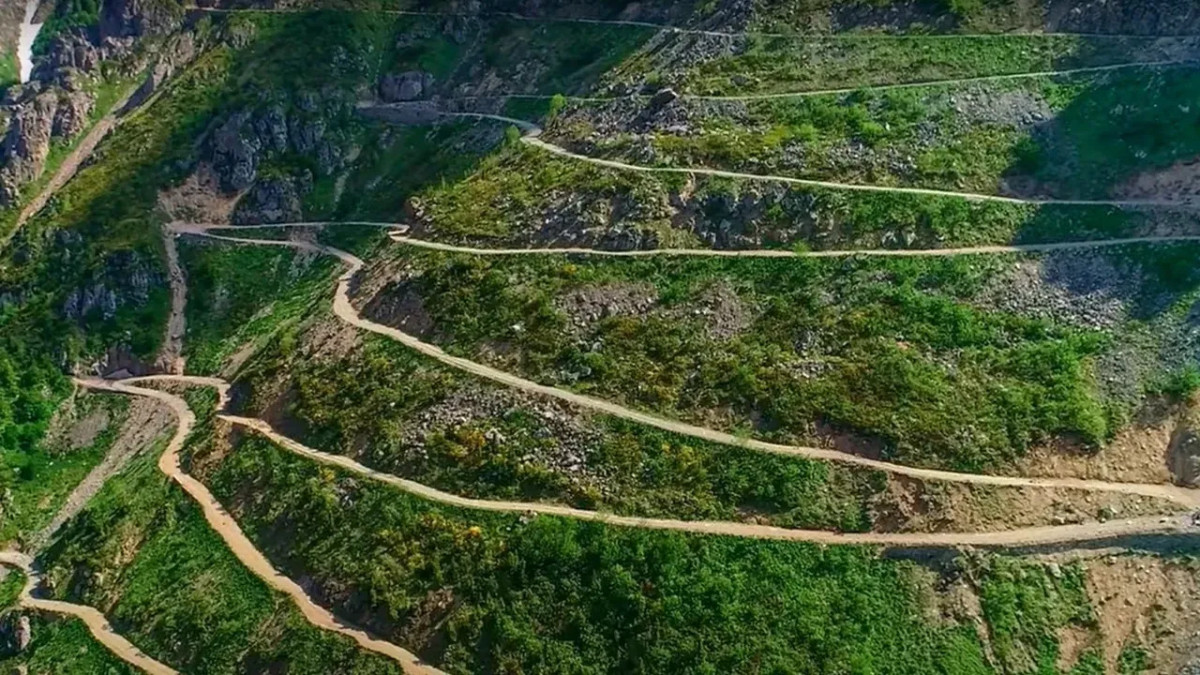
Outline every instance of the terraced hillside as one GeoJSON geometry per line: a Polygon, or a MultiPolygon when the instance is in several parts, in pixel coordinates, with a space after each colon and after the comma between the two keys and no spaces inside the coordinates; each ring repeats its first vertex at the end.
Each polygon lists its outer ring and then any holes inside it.
{"type": "Polygon", "coordinates": [[[84,673],[1177,673],[1200,667],[1200,577],[1194,559],[1200,528],[1200,271],[1199,127],[1200,4],[1161,0],[829,0],[330,2],[180,4],[174,0],[44,2],[31,82],[4,91],[0,172],[0,622],[0,666],[30,673],[84,673]]]}

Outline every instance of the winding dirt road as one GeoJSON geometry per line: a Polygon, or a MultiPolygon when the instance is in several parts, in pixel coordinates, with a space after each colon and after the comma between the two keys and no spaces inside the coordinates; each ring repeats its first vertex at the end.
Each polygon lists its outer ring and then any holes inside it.
{"type": "Polygon", "coordinates": [[[26,574],[27,581],[19,600],[20,606],[28,609],[48,612],[73,617],[82,621],[97,640],[122,660],[152,675],[177,675],[177,671],[146,655],[130,642],[114,631],[104,615],[94,607],[34,597],[32,592],[40,584],[41,578],[29,557],[21,553],[12,551],[0,551],[0,564],[18,568],[26,574]]]}
{"type": "MultiPolygon", "coordinates": [[[[766,174],[757,174],[702,167],[658,167],[633,164],[621,161],[590,157],[540,139],[544,129],[528,121],[501,115],[488,113],[443,111],[439,114],[444,118],[459,118],[489,120],[514,125],[524,132],[520,140],[526,144],[554,155],[610,169],[640,173],[649,173],[711,176],[744,180],[765,181],[837,190],[958,198],[970,201],[1042,206],[1049,205],[1074,206],[1094,206],[1128,208],[1157,208],[1195,210],[1200,209],[1200,200],[1104,200],[1020,198],[990,194],[923,188],[846,183],[766,174]]],[[[405,104],[360,104],[359,109],[396,108],[405,104]]]]}
{"type": "Polygon", "coordinates": [[[843,533],[815,530],[805,530],[722,521],[693,521],[625,516],[579,509],[553,504],[475,499],[452,494],[409,480],[371,469],[347,457],[315,450],[278,433],[262,420],[221,414],[222,419],[256,432],[293,453],[373,479],[427,500],[460,508],[507,513],[538,513],[627,527],[766,539],[809,542],[829,545],[848,544],[914,548],[967,546],[986,547],[1032,546],[1113,538],[1132,535],[1198,533],[1200,529],[1190,526],[1190,516],[1154,517],[1096,523],[1024,528],[995,532],[961,533],[843,533]]]}
{"type": "Polygon", "coordinates": [[[1200,243],[1200,235],[1168,235],[1021,244],[986,245],[929,249],[849,249],[802,251],[783,249],[711,249],[665,248],[629,250],[614,250],[579,247],[542,247],[488,248],[451,244],[411,237],[400,232],[404,224],[378,221],[304,221],[288,223],[275,223],[246,226],[171,223],[167,227],[172,233],[201,235],[216,231],[234,232],[251,230],[351,226],[371,227],[388,230],[388,238],[395,243],[424,249],[452,253],[489,256],[550,255],[588,255],[604,257],[650,257],[659,256],[757,258],[832,258],[855,257],[923,257],[1054,252],[1148,244],[1200,243]]]}
{"type": "MultiPolygon", "coordinates": [[[[637,27],[674,33],[728,38],[749,37],[787,38],[801,40],[872,40],[885,39],[902,40],[916,37],[924,39],[993,39],[1001,37],[1076,37],[1107,39],[1145,39],[1154,37],[1187,38],[1198,36],[1186,34],[1161,36],[1127,33],[1062,32],[1018,31],[999,33],[942,33],[917,35],[889,33],[847,33],[831,34],[788,32],[743,31],[720,31],[680,27],[667,24],[633,20],[532,16],[511,12],[438,12],[407,10],[381,10],[370,10],[374,13],[395,16],[414,16],[438,18],[505,18],[518,21],[637,27]]],[[[316,11],[362,11],[332,7],[250,8],[220,8],[189,6],[189,11],[217,14],[258,13],[287,14],[310,13],[316,11]]]]}
{"type": "Polygon", "coordinates": [[[670,248],[620,251],[577,247],[515,248],[480,248],[448,244],[413,238],[392,231],[388,236],[393,242],[425,249],[464,254],[501,256],[539,254],[574,254],[615,257],[680,256],[750,258],[834,258],[862,256],[867,257],[918,257],[1045,252],[1112,247],[1139,244],[1155,244],[1200,242],[1200,235],[1154,236],[1032,244],[994,245],[937,249],[861,249],[802,251],[775,249],[732,250],[722,249],[674,249],[670,248]]]}
{"type": "Polygon", "coordinates": [[[611,169],[641,173],[700,175],[747,180],[776,182],[800,186],[852,191],[961,198],[971,201],[1031,205],[1097,206],[1129,208],[1142,208],[1151,207],[1181,209],[1200,209],[1200,202],[1164,200],[1104,200],[1020,198],[989,194],[923,188],[856,184],[764,174],[757,174],[701,167],[656,167],[633,164],[621,161],[596,158],[577,153],[541,139],[542,129],[526,121],[505,116],[482,113],[444,112],[443,117],[487,119],[514,125],[526,132],[520,139],[526,144],[555,155],[611,169]]]}
{"type": "Polygon", "coordinates": [[[609,401],[538,383],[492,367],[446,353],[443,349],[392,327],[376,323],[362,316],[350,300],[350,290],[354,277],[364,266],[363,261],[353,254],[329,246],[303,241],[251,239],[218,235],[194,230],[192,234],[216,240],[246,245],[281,246],[336,256],[348,268],[338,279],[333,305],[333,314],[348,324],[395,340],[420,353],[455,369],[522,391],[560,400],[579,407],[678,434],[725,445],[742,447],[780,455],[843,463],[924,480],[1008,487],[1062,488],[1127,494],[1168,500],[1189,508],[1200,508],[1200,491],[1166,484],[1125,483],[1069,478],[1039,478],[974,474],[913,467],[876,460],[836,450],[779,444],[745,438],[632,409],[609,401]]]}
{"type": "MultiPolygon", "coordinates": [[[[1049,77],[1067,77],[1135,69],[1157,69],[1196,66],[1200,63],[1193,59],[1176,59],[1172,60],[1143,61],[1055,70],[1032,71],[952,78],[921,80],[886,84],[863,85],[852,87],[814,89],[780,92],[740,94],[698,94],[678,92],[679,98],[687,100],[729,102],[744,102],[792,99],[853,94],[862,91],[876,91],[899,90],[940,86],[953,86],[1049,77]]],[[[538,94],[493,94],[484,96],[447,97],[442,101],[454,101],[510,99],[521,100],[546,101],[553,99],[556,95],[538,94]]],[[[636,94],[623,96],[564,96],[565,100],[582,103],[605,103],[632,99],[647,100],[653,98],[653,94],[636,94]]]]}
{"type": "MultiPolygon", "coordinates": [[[[413,654],[396,645],[377,638],[363,630],[340,621],[328,610],[314,602],[296,582],[276,570],[261,552],[257,550],[232,517],[225,510],[204,484],[182,471],[179,454],[196,423],[195,415],[182,398],[159,390],[138,387],[129,383],[89,379],[77,379],[76,384],[92,389],[153,398],[169,406],[179,420],[177,430],[159,460],[158,467],[199,504],[207,521],[243,565],[272,588],[289,596],[307,620],[315,626],[349,637],[364,649],[384,655],[394,660],[410,675],[438,675],[439,671],[423,663],[413,654]]],[[[217,387],[222,407],[228,400],[228,383],[212,378],[187,378],[171,376],[157,376],[134,381],[175,381],[217,387]]]]}

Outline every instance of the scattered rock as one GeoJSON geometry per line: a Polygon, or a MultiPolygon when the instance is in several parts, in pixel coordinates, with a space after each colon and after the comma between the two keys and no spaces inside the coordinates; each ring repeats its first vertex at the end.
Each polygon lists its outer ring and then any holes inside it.
{"type": "Polygon", "coordinates": [[[671,88],[664,88],[655,94],[651,99],[648,107],[652,110],[659,110],[678,100],[680,95],[671,88]]]}
{"type": "Polygon", "coordinates": [[[268,223],[296,222],[303,219],[301,197],[312,189],[312,175],[305,171],[301,177],[293,179],[283,177],[258,180],[249,191],[238,203],[233,215],[233,223],[239,225],[250,225],[268,223]]]}
{"type": "Polygon", "coordinates": [[[28,646],[32,639],[32,631],[30,621],[28,615],[21,615],[19,619],[16,634],[17,650],[22,653],[28,646]]]}
{"type": "Polygon", "coordinates": [[[416,282],[410,279],[404,278],[386,285],[381,292],[375,294],[363,309],[364,316],[381,323],[398,328],[408,334],[423,338],[430,336],[434,332],[435,326],[432,318],[425,309],[424,303],[416,282]]]}
{"type": "Polygon", "coordinates": [[[379,89],[381,99],[386,102],[408,102],[431,97],[435,80],[433,75],[427,72],[419,71],[409,71],[397,74],[387,74],[382,78],[379,89]]]}
{"type": "Polygon", "coordinates": [[[645,314],[657,304],[657,290],[650,284],[612,283],[598,286],[588,286],[568,292],[556,299],[557,307],[566,314],[572,326],[581,331],[606,318],[622,316],[640,316],[645,314]]]}

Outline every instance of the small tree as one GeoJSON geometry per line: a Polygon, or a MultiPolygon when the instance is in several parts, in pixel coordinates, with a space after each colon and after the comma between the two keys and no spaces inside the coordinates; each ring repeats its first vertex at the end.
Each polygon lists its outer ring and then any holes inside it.
{"type": "Polygon", "coordinates": [[[559,93],[552,96],[549,106],[548,115],[551,119],[555,117],[565,108],[567,102],[566,98],[563,94],[559,93]]]}

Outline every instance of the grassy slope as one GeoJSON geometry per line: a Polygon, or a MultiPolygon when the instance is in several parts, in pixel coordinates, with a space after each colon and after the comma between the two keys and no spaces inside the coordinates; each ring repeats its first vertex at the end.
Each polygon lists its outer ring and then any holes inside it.
{"type": "Polygon", "coordinates": [[[331,282],[330,273],[335,264],[326,259],[300,261],[295,253],[286,249],[184,243],[180,246],[181,262],[188,275],[189,297],[187,308],[188,331],[185,346],[189,370],[201,373],[216,373],[221,362],[247,341],[271,334],[280,327],[297,321],[314,307],[314,300],[327,298],[331,282]]]}
{"type": "MultiPolygon", "coordinates": [[[[418,614],[436,614],[439,600],[424,593],[447,583],[466,601],[440,629],[448,642],[433,646],[453,666],[464,670],[484,663],[498,669],[517,663],[559,671],[618,670],[729,670],[757,663],[789,670],[832,668],[927,672],[935,666],[944,672],[982,672],[981,653],[969,630],[932,628],[915,620],[905,572],[862,551],[818,549],[628,532],[541,518],[525,525],[512,518],[485,518],[437,508],[350,482],[285,457],[260,444],[249,445],[220,467],[213,484],[244,508],[254,530],[268,540],[302,522],[309,526],[288,560],[295,569],[316,569],[328,589],[341,580],[380,590],[367,611],[358,595],[347,604],[388,624],[418,614]],[[281,496],[276,503],[240,501],[239,486],[281,496]],[[769,633],[746,637],[745,625],[779,626],[769,633]],[[388,553],[363,559],[364,546],[388,553]]],[[[251,656],[264,663],[279,657],[275,650],[295,650],[294,672],[321,672],[348,657],[339,648],[323,646],[227,558],[183,496],[143,464],[72,526],[71,536],[53,552],[61,577],[72,561],[103,571],[113,561],[95,552],[117,550],[126,535],[147,537],[133,562],[85,585],[84,592],[102,601],[120,596],[114,611],[139,640],[202,672],[232,668],[229,644],[253,644],[251,656]],[[314,655],[296,646],[301,642],[325,653],[314,655]]],[[[133,156],[155,158],[126,172],[120,165],[80,199],[90,203],[129,183],[136,189],[135,210],[85,208],[116,233],[146,212],[153,181],[142,181],[164,156],[161,147],[187,147],[184,142],[130,146],[133,156]]],[[[276,60],[263,58],[271,41],[245,59],[269,64],[255,76],[240,75],[237,85],[276,79],[289,68],[313,85],[323,76],[301,66],[328,62],[307,54],[276,60]]],[[[172,141],[187,139],[206,122],[207,104],[229,94],[213,89],[164,115],[164,119],[184,119],[172,141]],[[192,118],[180,110],[202,110],[192,118]]],[[[229,350],[218,342],[245,315],[230,311],[200,336],[206,367],[229,350]]],[[[289,19],[259,18],[258,29],[294,39],[296,26],[289,19]]],[[[195,82],[221,82],[227,70],[216,59],[207,60],[195,82]]],[[[293,43],[310,49],[329,17],[317,17],[293,43]]],[[[431,625],[417,619],[404,625],[405,635],[420,641],[431,625]]],[[[249,306],[249,284],[235,281],[237,312],[249,306]]],[[[83,222],[76,204],[61,203],[68,221],[83,222]]],[[[130,238],[149,247],[149,231],[129,230],[130,238]]],[[[396,209],[397,200],[382,199],[380,209],[396,209]]],[[[264,262],[248,254],[249,267],[264,262]]]]}
{"type": "MultiPolygon", "coordinates": [[[[1088,38],[1073,36],[1001,35],[989,37],[923,37],[919,36],[876,38],[809,38],[749,36],[735,49],[700,58],[682,70],[664,77],[655,68],[670,68],[669,64],[660,64],[652,53],[626,62],[607,76],[614,81],[645,85],[670,84],[689,94],[724,95],[795,92],[824,89],[837,89],[1093,67],[1142,61],[1169,60],[1173,57],[1170,47],[1188,44],[1181,40],[1088,38]]],[[[703,40],[694,36],[674,36],[684,45],[703,40]]]]}
{"type": "MultiPolygon", "coordinates": [[[[500,413],[484,408],[472,418],[432,425],[423,441],[410,436],[410,428],[420,428],[422,418],[447,402],[479,390],[501,393],[434,363],[386,339],[364,335],[363,344],[343,355],[329,356],[311,346],[320,342],[331,280],[322,266],[309,269],[314,283],[292,283],[292,255],[263,249],[205,245],[186,249],[184,258],[203,265],[190,273],[195,324],[188,335],[195,353],[229,353],[244,340],[255,341],[258,352],[241,367],[236,381],[249,387],[246,399],[253,414],[281,414],[290,433],[312,446],[356,457],[369,465],[456,493],[482,497],[541,499],[630,514],[687,518],[734,519],[750,514],[782,526],[861,530],[870,526],[869,497],[882,489],[882,476],[819,463],[778,457],[696,441],[604,417],[581,417],[574,431],[548,426],[537,401],[511,400],[500,413]],[[578,452],[569,435],[583,435],[581,465],[573,471],[553,459],[578,452]],[[236,325],[226,348],[193,338],[223,332],[236,325]],[[282,408],[276,408],[275,393],[281,376],[291,392],[282,408]],[[288,288],[272,300],[261,288],[288,288]]],[[[349,249],[371,248],[374,238],[360,242],[352,227],[321,236],[349,249]]],[[[217,363],[206,358],[201,373],[217,363]]]]}
{"type": "Polygon", "coordinates": [[[19,83],[20,79],[19,65],[15,49],[0,51],[0,90],[3,90],[12,84],[19,83]]]}
{"type": "MultiPolygon", "coordinates": [[[[374,467],[453,492],[480,497],[559,501],[578,506],[638,515],[692,518],[738,519],[750,514],[782,526],[861,530],[870,526],[869,497],[882,488],[882,476],[796,459],[788,459],[696,441],[605,418],[582,418],[564,430],[546,421],[543,404],[521,398],[505,402],[500,412],[468,408],[464,419],[432,425],[426,436],[412,436],[411,431],[422,427],[421,420],[448,401],[492,389],[436,365],[391,342],[370,337],[362,348],[340,358],[308,360],[303,353],[269,349],[248,364],[241,382],[251,385],[251,407],[260,414],[274,403],[271,397],[258,394],[280,369],[287,369],[291,393],[282,412],[288,429],[313,447],[353,456],[374,467]]],[[[571,419],[571,412],[552,409],[551,414],[571,419]]]]}
{"type": "Polygon", "coordinates": [[[10,494],[0,521],[0,541],[10,541],[35,533],[49,521],[61,506],[71,491],[103,457],[115,439],[124,420],[128,402],[123,397],[81,394],[75,400],[76,419],[81,419],[98,408],[106,410],[109,417],[108,424],[88,447],[76,449],[48,446],[43,442],[31,448],[16,448],[0,451],[0,464],[11,476],[5,476],[10,494]]]}
{"type": "MultiPolygon", "coordinates": [[[[208,526],[193,501],[157,470],[155,453],[148,453],[108,483],[83,512],[66,526],[58,540],[43,556],[47,579],[57,597],[96,606],[104,611],[118,631],[156,658],[189,673],[255,672],[283,668],[292,673],[398,673],[396,665],[387,659],[359,651],[349,641],[311,627],[286,597],[274,592],[243,568],[208,526]]],[[[190,396],[194,408],[211,411],[215,398],[207,391],[190,396]]],[[[209,430],[203,425],[197,433],[202,438],[209,430]]]]}
{"type": "Polygon", "coordinates": [[[979,646],[970,630],[954,626],[936,627],[919,619],[907,566],[881,560],[865,549],[816,547],[627,530],[545,517],[530,520],[436,507],[285,455],[262,440],[246,440],[205,479],[274,560],[295,576],[308,575],[338,607],[424,651],[450,672],[820,672],[853,671],[987,673],[979,646]]]}
{"type": "Polygon", "coordinates": [[[1077,434],[1094,443],[1104,439],[1109,429],[1104,404],[1093,393],[1087,364],[1105,345],[1106,335],[974,307],[969,303],[992,276],[1004,269],[1004,259],[921,259],[890,261],[840,261],[681,259],[608,260],[558,257],[483,258],[397,250],[393,254],[419,274],[411,285],[439,330],[432,337],[457,353],[483,358],[485,344],[520,345],[506,356],[485,357],[539,379],[668,414],[709,419],[714,411],[729,411],[725,424],[746,428],[755,414],[757,434],[780,438],[805,437],[819,420],[882,440],[884,455],[908,462],[945,465],[967,469],[994,468],[1014,459],[1031,442],[1058,433],[1077,434]],[[617,316],[601,319],[575,337],[561,308],[564,296],[575,290],[632,282],[651,284],[650,293],[662,309],[647,316],[617,316]],[[751,325],[731,338],[713,338],[693,311],[707,291],[723,285],[733,289],[754,316],[751,325]]]}
{"type": "Polygon", "coordinates": [[[543,224],[562,220],[588,245],[602,240],[605,232],[629,230],[643,233],[663,247],[851,249],[860,248],[940,248],[994,244],[1050,242],[1136,236],[1154,232],[1155,214],[1104,207],[1036,206],[965,201],[959,198],[858,192],[790,186],[775,182],[698,177],[693,182],[680,175],[651,175],[604,169],[523,146],[509,146],[483,160],[468,179],[432,187],[417,195],[425,211],[423,235],[445,241],[479,242],[485,245],[522,244],[532,238],[562,245],[558,231],[543,224]]]}
{"type": "MultiPolygon", "coordinates": [[[[191,165],[194,142],[224,107],[257,100],[255,93],[275,87],[291,91],[331,80],[344,80],[348,88],[374,75],[365,58],[348,64],[333,58],[334,52],[346,53],[346,46],[370,52],[396,21],[385,18],[337,14],[326,16],[265,16],[233,18],[231,32],[258,36],[241,50],[219,42],[165,88],[151,108],[131,115],[98,149],[93,163],[86,167],[18,235],[0,256],[0,296],[18,301],[0,303],[0,447],[28,447],[40,437],[47,418],[68,390],[61,363],[90,360],[109,346],[122,345],[135,356],[149,360],[158,349],[169,301],[166,285],[150,282],[147,297],[120,304],[113,317],[87,316],[77,323],[65,320],[60,312],[69,293],[100,283],[123,299],[131,296],[129,266],[136,266],[140,277],[166,273],[162,268],[156,205],[159,190],[183,178],[191,165]]],[[[103,88],[97,110],[115,101],[116,85],[103,88]]],[[[207,19],[197,29],[203,41],[215,32],[207,19]]]]}
{"type": "Polygon", "coordinates": [[[80,620],[36,616],[31,623],[33,639],[25,651],[18,655],[0,657],[0,667],[16,670],[23,666],[36,675],[76,675],[82,673],[101,675],[134,675],[140,672],[114,656],[90,635],[86,626],[80,620]]]}
{"type": "MultiPolygon", "coordinates": [[[[1194,127],[1196,113],[1186,104],[1200,88],[1200,72],[1185,67],[1154,71],[1134,70],[1062,80],[1037,79],[969,86],[940,86],[748,103],[744,112],[700,107],[690,115],[689,134],[658,131],[652,138],[657,164],[665,166],[706,166],[746,172],[855,183],[930,188],[995,194],[1012,192],[1011,182],[1019,178],[1037,182],[1025,192],[1062,198],[1108,198],[1111,190],[1141,171],[1165,167],[1197,153],[1199,146],[1194,134],[1173,132],[1194,127]],[[1033,114],[1048,121],[1034,122],[1033,114]]],[[[643,141],[629,134],[601,140],[588,154],[635,160],[643,141]]],[[[581,122],[561,130],[566,138],[591,131],[581,122]]]]}

